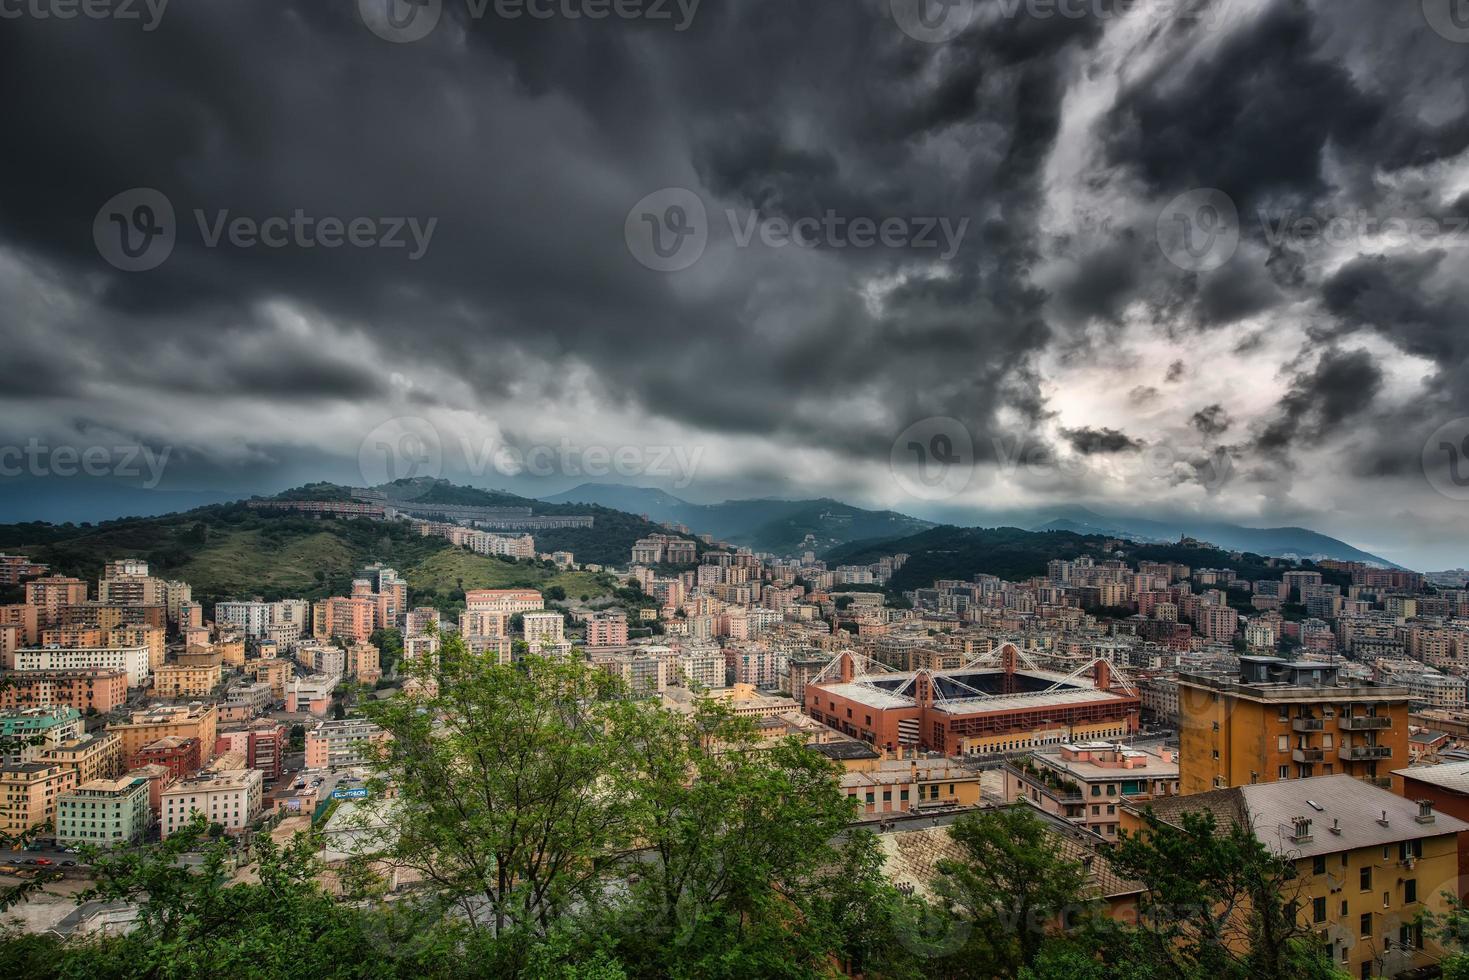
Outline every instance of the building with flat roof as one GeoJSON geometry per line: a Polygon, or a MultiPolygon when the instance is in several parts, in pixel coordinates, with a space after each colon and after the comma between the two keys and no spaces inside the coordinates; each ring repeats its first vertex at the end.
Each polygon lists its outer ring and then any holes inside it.
{"type": "Polygon", "coordinates": [[[388,733],[375,724],[361,719],[342,719],[321,722],[307,732],[305,739],[305,766],[312,769],[327,769],[363,765],[375,760],[381,744],[389,737],[388,733]]]}
{"type": "Polygon", "coordinates": [[[198,739],[205,762],[215,742],[218,712],[216,705],[196,703],[185,706],[171,706],[155,705],[143,710],[133,712],[129,721],[109,724],[107,730],[116,732],[122,739],[124,753],[130,760],[146,745],[166,736],[198,739]]]}
{"type": "Polygon", "coordinates": [[[199,739],[195,737],[163,736],[147,744],[128,758],[127,763],[130,770],[150,766],[159,766],[169,771],[175,780],[191,777],[203,767],[204,753],[199,739]]]}
{"type": "Polygon", "coordinates": [[[127,673],[120,668],[85,668],[83,669],[10,671],[3,676],[7,683],[0,690],[0,708],[68,705],[84,713],[91,709],[98,713],[110,712],[126,702],[128,686],[127,673]]]}
{"type": "Polygon", "coordinates": [[[125,769],[121,741],[116,734],[103,731],[71,739],[46,749],[37,761],[58,763],[74,770],[78,784],[98,779],[108,779],[118,777],[125,769]]]}
{"type": "Polygon", "coordinates": [[[1408,760],[1409,693],[1405,688],[1343,679],[1338,665],[1261,656],[1240,656],[1238,675],[1181,672],[1179,678],[1180,788],[1185,795],[1219,788],[1343,773],[1387,786],[1389,769],[1408,760]]]}
{"type": "Polygon", "coordinates": [[[0,765],[0,833],[16,835],[37,826],[45,825],[54,821],[57,799],[75,784],[75,771],[55,763],[27,762],[0,765]]]}
{"type": "Polygon", "coordinates": [[[1046,745],[1124,737],[1136,732],[1140,702],[1136,690],[1105,660],[1098,658],[1067,674],[1042,669],[1008,642],[953,671],[896,672],[849,651],[839,654],[821,674],[807,682],[804,694],[807,713],[840,731],[890,751],[909,746],[958,756],[1023,751],[1046,745]]]}
{"type": "Polygon", "coordinates": [[[105,847],[141,840],[151,821],[149,780],[140,774],[113,779],[97,779],[84,782],[60,796],[57,801],[55,821],[56,840],[62,845],[91,844],[105,847]]]}
{"type": "Polygon", "coordinates": [[[160,833],[166,838],[188,824],[195,814],[202,814],[212,824],[218,824],[228,833],[239,833],[248,829],[260,814],[263,796],[263,774],[257,769],[247,768],[223,771],[207,771],[188,779],[180,780],[162,791],[160,833]]]}
{"type": "Polygon", "coordinates": [[[47,749],[81,737],[85,729],[79,710],[69,706],[60,705],[46,707],[14,709],[0,713],[0,737],[9,748],[0,756],[0,760],[7,764],[36,761],[47,749]]]}
{"type": "Polygon", "coordinates": [[[1179,793],[1179,764],[1175,752],[1163,745],[1150,750],[1109,742],[1089,742],[1038,750],[1029,757],[1039,777],[1032,780],[1026,772],[1009,778],[1020,784],[1014,788],[1036,805],[1096,833],[1104,839],[1116,841],[1120,821],[1119,810],[1123,802],[1139,803],[1179,793]]]}
{"type": "Polygon", "coordinates": [[[85,670],[95,668],[121,669],[126,673],[129,687],[143,687],[150,674],[150,647],[146,645],[120,647],[42,647],[17,650],[14,655],[16,669],[24,671],[73,670],[85,670]]]}

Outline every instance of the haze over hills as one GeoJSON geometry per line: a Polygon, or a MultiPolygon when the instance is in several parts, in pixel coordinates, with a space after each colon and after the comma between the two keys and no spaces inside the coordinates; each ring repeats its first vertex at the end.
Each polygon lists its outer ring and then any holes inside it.
{"type": "MultiPolygon", "coordinates": [[[[797,501],[768,498],[729,500],[716,504],[694,504],[659,489],[608,484],[588,484],[542,499],[549,503],[590,503],[649,516],[654,521],[686,524],[691,530],[761,550],[781,552],[796,550],[807,532],[817,536],[819,553],[858,540],[900,537],[936,527],[940,523],[891,511],[870,511],[829,499],[797,501]]],[[[1076,505],[979,514],[967,521],[950,519],[955,526],[1010,527],[1035,531],[1067,531],[1082,535],[1105,535],[1143,542],[1174,543],[1186,535],[1224,548],[1274,557],[1359,561],[1394,568],[1395,563],[1330,536],[1302,527],[1255,528],[1226,522],[1174,517],[1106,516],[1076,505]]]]}
{"type": "Polygon", "coordinates": [[[716,504],[694,504],[673,496],[661,490],[605,484],[586,484],[542,500],[552,504],[588,503],[647,515],[654,521],[686,524],[690,530],[758,550],[787,554],[808,547],[819,553],[852,541],[905,536],[936,526],[930,522],[892,511],[867,510],[832,499],[788,500],[769,498],[724,501],[716,504]],[[805,544],[808,534],[815,543],[805,544]]]}

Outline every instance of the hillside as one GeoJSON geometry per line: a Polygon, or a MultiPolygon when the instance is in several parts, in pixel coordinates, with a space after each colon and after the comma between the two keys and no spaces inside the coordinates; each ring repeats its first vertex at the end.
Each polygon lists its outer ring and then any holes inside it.
{"type": "Polygon", "coordinates": [[[821,554],[839,545],[870,538],[904,536],[935,526],[929,522],[891,511],[870,511],[827,498],[808,500],[751,499],[726,501],[718,504],[691,504],[660,490],[605,484],[587,484],[545,499],[548,504],[596,504],[650,516],[653,520],[687,525],[694,533],[703,533],[760,551],[790,554],[809,548],[821,554]],[[803,544],[808,533],[816,540],[812,545],[803,544]]]}
{"type": "Polygon", "coordinates": [[[888,583],[892,590],[901,591],[930,586],[938,578],[969,579],[982,572],[1013,581],[1046,573],[1049,560],[1087,554],[1100,557],[1103,538],[1082,536],[1067,532],[1034,532],[1016,528],[967,528],[940,526],[918,534],[896,539],[858,542],[835,550],[827,558],[828,564],[861,564],[875,562],[883,556],[901,552],[910,555],[907,561],[888,583]]]}
{"type": "Polygon", "coordinates": [[[1036,531],[1063,530],[1081,534],[1102,534],[1150,542],[1173,542],[1184,536],[1206,541],[1228,550],[1253,552],[1260,555],[1285,558],[1314,559],[1328,558],[1346,561],[1358,561],[1385,567],[1398,567],[1386,559],[1356,548],[1336,538],[1302,527],[1255,528],[1226,522],[1179,518],[1168,519],[1104,516],[1079,507],[1064,509],[1046,522],[1027,526],[1036,531]]]}
{"type": "MultiPolygon", "coordinates": [[[[1170,561],[1197,567],[1229,567],[1246,580],[1277,579],[1294,563],[1246,552],[1231,552],[1209,547],[1186,546],[1174,543],[1126,542],[1121,549],[1104,553],[1101,548],[1111,535],[1085,535],[1066,530],[1026,530],[1010,527],[984,529],[941,526],[919,534],[902,538],[857,542],[835,550],[826,558],[830,564],[866,564],[897,552],[911,556],[888,584],[894,592],[929,586],[938,578],[969,580],[976,574],[992,574],[1011,581],[1046,574],[1048,561],[1090,555],[1096,558],[1122,557],[1132,563],[1140,561],[1170,561]]],[[[1325,581],[1342,583],[1350,580],[1344,574],[1322,569],[1325,581]]],[[[1312,562],[1301,562],[1301,567],[1314,567],[1312,562]]]]}
{"type": "MultiPolygon", "coordinates": [[[[148,560],[155,574],[190,582],[196,599],[208,605],[220,599],[301,597],[311,599],[348,593],[354,573],[376,560],[400,570],[415,596],[423,595],[442,608],[452,608],[461,589],[513,585],[565,587],[568,595],[604,596],[612,591],[612,579],[581,573],[562,573],[535,562],[506,560],[459,550],[440,538],[425,538],[405,524],[364,520],[317,519],[296,515],[256,511],[237,501],[159,517],[127,518],[90,525],[33,523],[0,525],[0,550],[26,554],[49,565],[58,573],[95,581],[108,558],[140,557],[148,560]]],[[[446,502],[493,506],[530,506],[539,514],[593,514],[595,527],[547,531],[535,535],[539,551],[571,550],[580,562],[625,565],[633,541],[658,528],[632,515],[597,507],[549,505],[511,495],[447,485],[430,489],[446,502]]],[[[313,484],[277,495],[282,499],[350,500],[348,489],[329,484],[313,484]]]]}

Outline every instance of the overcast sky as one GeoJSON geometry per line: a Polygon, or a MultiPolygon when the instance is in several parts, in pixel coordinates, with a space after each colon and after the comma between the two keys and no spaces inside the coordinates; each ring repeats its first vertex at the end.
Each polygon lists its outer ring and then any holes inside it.
{"type": "Polygon", "coordinates": [[[1193,511],[1253,525],[1304,524],[1419,569],[1469,564],[1469,35],[1442,1],[1146,0],[906,0],[504,1],[278,0],[132,5],[120,17],[57,19],[43,0],[0,22],[6,149],[0,156],[0,448],[0,500],[11,520],[114,487],[265,492],[319,477],[357,483],[417,471],[540,495],[596,480],[659,486],[687,499],[819,495],[948,518],[1064,503],[1149,515],[1193,511]],[[94,451],[90,477],[61,447],[94,451]]]}

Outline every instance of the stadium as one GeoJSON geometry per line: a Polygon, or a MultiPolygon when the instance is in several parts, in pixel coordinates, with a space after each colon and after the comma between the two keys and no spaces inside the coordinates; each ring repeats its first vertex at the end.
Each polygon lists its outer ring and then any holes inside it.
{"type": "Polygon", "coordinates": [[[1012,644],[1006,644],[953,670],[898,672],[852,651],[843,651],[805,687],[804,708],[810,716],[844,733],[890,751],[912,748],[955,755],[988,755],[1072,742],[1126,737],[1136,732],[1140,703],[1138,692],[1109,661],[1097,657],[1068,674],[1042,669],[1012,644]]]}

